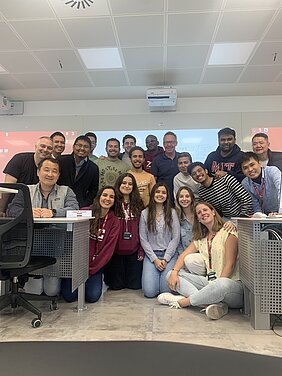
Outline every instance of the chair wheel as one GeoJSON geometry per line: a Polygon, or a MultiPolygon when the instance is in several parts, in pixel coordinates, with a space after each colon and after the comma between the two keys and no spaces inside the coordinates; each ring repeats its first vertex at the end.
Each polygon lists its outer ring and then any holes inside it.
{"type": "Polygon", "coordinates": [[[39,318],[34,318],[31,323],[31,324],[33,328],[37,328],[41,326],[42,322],[39,318]]]}
{"type": "Polygon", "coordinates": [[[58,302],[56,301],[52,301],[50,305],[50,310],[53,311],[58,309],[58,302]]]}

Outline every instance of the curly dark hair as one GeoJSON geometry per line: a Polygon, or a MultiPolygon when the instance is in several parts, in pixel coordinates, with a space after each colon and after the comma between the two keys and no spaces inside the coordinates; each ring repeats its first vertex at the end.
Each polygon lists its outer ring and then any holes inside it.
{"type": "Polygon", "coordinates": [[[148,217],[147,221],[148,231],[152,233],[156,232],[156,211],[155,194],[158,188],[161,187],[165,187],[167,193],[167,197],[164,203],[163,202],[164,215],[165,225],[166,229],[172,230],[172,209],[170,203],[170,195],[169,190],[166,184],[161,182],[160,182],[156,184],[155,184],[151,191],[149,203],[148,208],[148,217]]]}
{"type": "Polygon", "coordinates": [[[113,191],[115,199],[112,208],[110,209],[111,211],[115,207],[116,201],[116,194],[115,189],[111,186],[108,185],[100,189],[94,199],[92,207],[92,214],[95,218],[90,221],[90,231],[91,235],[99,236],[98,235],[98,234],[100,223],[100,217],[102,209],[100,203],[100,198],[105,190],[107,189],[111,189],[113,191]]]}
{"type": "Polygon", "coordinates": [[[130,177],[132,180],[132,191],[129,195],[129,209],[131,213],[134,217],[139,218],[141,214],[141,212],[144,208],[144,205],[139,192],[136,181],[134,177],[131,173],[124,173],[119,176],[116,181],[115,186],[116,198],[115,213],[117,217],[123,218],[125,217],[124,212],[122,208],[122,203],[124,202],[124,198],[121,192],[120,191],[120,187],[125,177],[130,177]]]}

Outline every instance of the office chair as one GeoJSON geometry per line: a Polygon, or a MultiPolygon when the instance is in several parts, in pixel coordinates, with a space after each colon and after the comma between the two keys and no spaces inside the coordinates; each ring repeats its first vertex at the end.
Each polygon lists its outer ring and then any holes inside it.
{"type": "Polygon", "coordinates": [[[19,279],[27,275],[31,272],[56,263],[56,258],[45,256],[31,256],[33,241],[33,216],[29,190],[26,185],[18,183],[0,183],[0,199],[6,194],[10,195],[17,192],[23,195],[24,205],[22,212],[17,218],[0,218],[0,280],[5,281],[10,281],[11,285],[10,292],[0,297],[0,311],[8,306],[14,308],[21,306],[38,316],[31,321],[32,327],[39,327],[41,324],[42,313],[38,308],[31,304],[28,300],[51,300],[50,309],[57,309],[57,298],[25,293],[19,291],[19,279]]]}

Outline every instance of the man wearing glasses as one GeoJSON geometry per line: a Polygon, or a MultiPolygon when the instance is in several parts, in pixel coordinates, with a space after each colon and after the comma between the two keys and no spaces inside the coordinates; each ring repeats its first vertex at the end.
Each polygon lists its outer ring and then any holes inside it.
{"type": "Polygon", "coordinates": [[[58,182],[59,185],[65,185],[70,187],[76,195],[80,208],[91,205],[98,191],[99,179],[99,168],[89,159],[89,155],[91,148],[91,140],[86,136],[78,136],[75,141],[73,147],[73,153],[68,155],[62,155],[59,160],[61,173],[58,182]]]}
{"type": "Polygon", "coordinates": [[[175,133],[170,131],[165,134],[163,138],[164,154],[159,156],[153,160],[151,168],[151,172],[155,177],[157,182],[163,182],[168,186],[170,194],[170,198],[172,205],[174,205],[173,184],[173,180],[175,176],[179,172],[178,167],[178,157],[179,153],[175,151],[177,144],[177,137],[175,133]]]}

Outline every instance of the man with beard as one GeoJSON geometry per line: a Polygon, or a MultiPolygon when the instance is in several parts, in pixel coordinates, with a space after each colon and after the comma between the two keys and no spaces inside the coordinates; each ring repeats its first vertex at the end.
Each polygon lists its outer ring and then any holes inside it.
{"type": "Polygon", "coordinates": [[[240,183],[244,177],[244,175],[241,170],[241,166],[239,160],[242,153],[240,147],[236,143],[236,134],[234,129],[228,128],[223,128],[218,133],[218,139],[219,145],[217,149],[209,154],[206,159],[205,163],[204,163],[210,175],[214,175],[216,178],[220,178],[227,174],[233,175],[240,183]]]}
{"type": "Polygon", "coordinates": [[[106,141],[106,147],[107,157],[95,160],[95,164],[99,167],[99,189],[109,185],[113,187],[115,183],[118,176],[126,172],[130,167],[123,161],[119,159],[120,149],[120,143],[118,139],[114,138],[111,138],[106,141]]]}
{"type": "Polygon", "coordinates": [[[151,173],[151,166],[154,159],[160,155],[164,154],[164,150],[160,145],[159,147],[159,142],[156,136],[154,135],[148,135],[145,140],[146,145],[147,149],[145,152],[145,160],[143,164],[143,168],[146,172],[151,173]]]}

